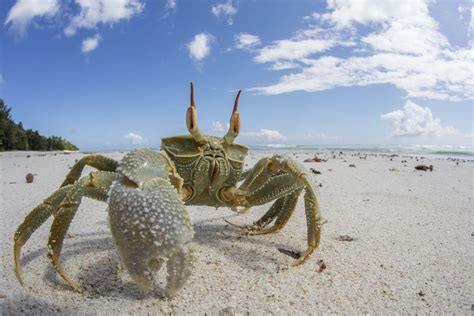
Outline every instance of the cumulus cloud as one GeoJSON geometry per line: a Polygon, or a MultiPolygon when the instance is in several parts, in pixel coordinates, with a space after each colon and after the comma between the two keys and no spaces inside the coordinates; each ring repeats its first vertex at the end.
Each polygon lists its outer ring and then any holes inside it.
{"type": "Polygon", "coordinates": [[[267,141],[284,141],[288,138],[286,136],[282,135],[279,131],[275,130],[265,129],[260,129],[260,131],[256,132],[244,132],[240,134],[243,136],[247,136],[252,138],[256,138],[263,139],[267,141]]]}
{"type": "Polygon", "coordinates": [[[131,132],[124,136],[124,138],[130,140],[134,146],[135,145],[141,144],[146,142],[146,140],[141,136],[137,134],[131,132]]]}
{"type": "Polygon", "coordinates": [[[233,23],[233,17],[237,12],[237,10],[233,5],[231,0],[226,1],[228,2],[223,3],[219,3],[211,7],[211,11],[213,15],[214,15],[218,18],[226,18],[227,20],[228,25],[232,25],[233,23]]]}
{"type": "Polygon", "coordinates": [[[214,39],[214,37],[210,34],[205,33],[201,33],[196,35],[195,35],[193,39],[188,45],[189,54],[192,59],[199,61],[203,59],[210,54],[211,49],[211,45],[214,39]]]}
{"type": "Polygon", "coordinates": [[[211,123],[213,124],[212,125],[211,130],[215,132],[221,132],[225,130],[223,124],[219,121],[215,121],[211,123]]]}
{"type": "Polygon", "coordinates": [[[140,0],[98,0],[94,1],[86,0],[75,0],[80,7],[80,11],[78,15],[73,16],[69,24],[63,32],[68,36],[72,36],[81,28],[91,29],[95,28],[100,24],[108,24],[112,25],[121,21],[130,19],[132,16],[141,13],[145,6],[140,0]]]}
{"type": "Polygon", "coordinates": [[[390,122],[392,126],[392,137],[407,137],[431,135],[438,136],[442,136],[452,134],[457,134],[460,132],[451,126],[442,127],[440,119],[434,118],[431,110],[427,107],[420,106],[409,100],[405,103],[403,110],[398,110],[380,115],[381,118],[390,122]]]}
{"type": "Polygon", "coordinates": [[[240,33],[234,36],[235,46],[235,47],[239,49],[251,49],[261,44],[260,38],[258,36],[247,33],[240,33]]]}
{"type": "Polygon", "coordinates": [[[396,0],[379,1],[375,0],[328,0],[327,13],[308,16],[304,20],[313,22],[307,27],[297,32],[293,37],[276,41],[254,50],[254,61],[258,63],[269,63],[272,70],[293,69],[290,73],[283,75],[277,83],[251,89],[264,94],[277,94],[296,91],[320,91],[338,87],[363,86],[378,84],[390,84],[404,91],[407,97],[455,101],[474,99],[474,76],[472,76],[472,66],[474,62],[474,51],[472,47],[459,47],[451,45],[445,36],[439,32],[438,23],[429,15],[428,0],[418,0],[401,2],[396,0]],[[345,56],[332,54],[334,48],[343,48],[349,52],[345,56]],[[359,34],[358,27],[364,27],[364,34],[359,34]]]}
{"type": "Polygon", "coordinates": [[[47,17],[54,16],[58,11],[60,6],[57,0],[43,0],[39,1],[31,0],[17,0],[13,7],[9,10],[7,18],[4,24],[6,27],[9,23],[12,29],[19,34],[22,35],[25,33],[28,26],[33,19],[37,17],[47,17]]]}
{"type": "Polygon", "coordinates": [[[87,53],[96,49],[101,41],[102,41],[102,36],[101,38],[100,34],[96,34],[95,36],[87,38],[82,41],[81,50],[83,53],[87,53]]]}

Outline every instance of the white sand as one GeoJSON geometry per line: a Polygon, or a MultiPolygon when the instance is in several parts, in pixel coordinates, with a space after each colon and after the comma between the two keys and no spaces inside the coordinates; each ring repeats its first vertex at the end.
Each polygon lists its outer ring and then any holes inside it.
{"type": "MultiPolygon", "coordinates": [[[[449,313],[472,314],[474,301],[474,269],[473,162],[459,163],[447,160],[423,160],[424,164],[434,164],[434,172],[414,171],[415,159],[405,158],[369,157],[364,161],[347,153],[343,158],[331,159],[325,163],[304,163],[323,172],[312,179],[323,186],[319,190],[325,224],[320,249],[301,267],[286,269],[293,259],[281,253],[276,249],[304,250],[306,245],[306,225],[301,201],[291,221],[280,233],[269,236],[240,236],[237,230],[228,226],[222,219],[228,219],[237,223],[251,223],[265,212],[268,206],[254,208],[249,214],[239,216],[226,209],[215,209],[208,207],[189,207],[195,227],[196,235],[193,245],[197,259],[193,274],[183,290],[171,301],[161,298],[163,277],[159,278],[156,290],[147,293],[140,290],[125,272],[117,269],[118,256],[108,228],[105,204],[85,198],[70,230],[72,236],[65,241],[62,258],[63,266],[83,290],[81,294],[68,289],[54,271],[46,257],[46,244],[51,218],[35,233],[23,249],[22,263],[25,287],[20,286],[13,273],[12,241],[14,232],[27,213],[58,187],[71,165],[83,154],[0,152],[1,223],[0,314],[158,314],[165,313],[188,314],[217,314],[225,309],[239,313],[261,314],[266,313],[368,313],[449,313]],[[36,174],[33,184],[25,183],[25,175],[29,172],[36,174]],[[356,239],[350,242],[336,240],[338,235],[350,235],[356,239]],[[317,262],[323,259],[328,267],[320,273],[317,262]],[[406,168],[400,161],[408,159],[406,168]],[[356,168],[347,167],[351,163],[356,164],[356,168]],[[400,171],[391,172],[390,167],[400,171]]],[[[249,167],[265,154],[253,153],[248,161],[249,167]]],[[[314,154],[295,154],[300,161],[314,154]]],[[[106,154],[119,160],[123,153],[106,154]]]]}

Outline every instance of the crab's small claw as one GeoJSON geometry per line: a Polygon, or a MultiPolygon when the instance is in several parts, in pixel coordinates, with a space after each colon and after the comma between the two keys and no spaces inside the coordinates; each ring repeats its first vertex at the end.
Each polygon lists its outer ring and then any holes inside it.
{"type": "Polygon", "coordinates": [[[142,287],[148,289],[153,286],[153,277],[152,272],[160,268],[167,259],[168,283],[165,290],[168,296],[172,296],[183,286],[190,275],[193,262],[191,250],[188,245],[193,237],[194,232],[186,210],[183,203],[179,198],[176,190],[167,179],[158,177],[142,182],[141,186],[132,186],[133,182],[129,185],[119,182],[114,183],[110,191],[109,200],[109,217],[112,234],[124,264],[133,279],[142,287]]]}

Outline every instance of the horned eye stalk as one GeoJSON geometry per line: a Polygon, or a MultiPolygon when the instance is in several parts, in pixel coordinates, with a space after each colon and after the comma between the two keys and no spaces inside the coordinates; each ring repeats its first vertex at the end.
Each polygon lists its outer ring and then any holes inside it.
{"type": "Polygon", "coordinates": [[[193,82],[191,82],[190,85],[191,90],[190,97],[190,105],[188,108],[186,116],[186,121],[188,130],[193,137],[196,141],[196,142],[200,143],[205,141],[204,138],[200,132],[198,128],[198,123],[197,112],[194,100],[194,93],[193,82]]]}
{"type": "MultiPolygon", "coordinates": [[[[201,143],[206,141],[204,137],[201,133],[198,128],[198,123],[197,112],[194,99],[194,91],[193,82],[191,82],[190,85],[191,90],[190,95],[190,104],[187,111],[186,116],[186,122],[188,130],[196,142],[201,143]]],[[[241,92],[239,89],[235,100],[234,105],[229,124],[229,129],[226,134],[223,138],[223,142],[228,145],[232,144],[235,139],[239,134],[240,130],[240,114],[238,111],[238,103],[241,92]]]]}
{"type": "Polygon", "coordinates": [[[241,92],[241,90],[239,90],[236,97],[234,104],[233,111],[230,120],[229,125],[229,129],[225,136],[223,138],[224,142],[229,145],[232,144],[235,139],[239,134],[240,130],[240,114],[238,111],[238,103],[241,92]]]}

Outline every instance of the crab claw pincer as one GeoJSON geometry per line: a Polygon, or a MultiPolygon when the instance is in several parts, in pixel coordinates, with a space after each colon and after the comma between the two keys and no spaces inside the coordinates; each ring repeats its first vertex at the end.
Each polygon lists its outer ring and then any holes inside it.
{"type": "Polygon", "coordinates": [[[159,270],[164,262],[166,262],[168,275],[165,291],[168,296],[172,296],[183,286],[190,275],[194,259],[191,250],[188,245],[193,238],[194,232],[183,202],[179,198],[176,190],[167,179],[159,176],[141,182],[135,186],[135,182],[116,182],[112,185],[109,195],[109,220],[114,241],[117,246],[121,258],[131,277],[142,287],[148,289],[153,286],[153,271],[159,270]]]}

